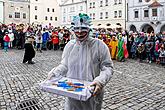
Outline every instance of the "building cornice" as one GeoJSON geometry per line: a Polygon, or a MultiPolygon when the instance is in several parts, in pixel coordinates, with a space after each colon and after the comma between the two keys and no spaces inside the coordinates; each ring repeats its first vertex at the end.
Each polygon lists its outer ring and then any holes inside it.
{"type": "Polygon", "coordinates": [[[72,3],[68,4],[64,4],[60,5],[60,7],[65,6],[74,5],[84,3],[86,3],[86,1],[82,1],[80,2],[72,3]]]}

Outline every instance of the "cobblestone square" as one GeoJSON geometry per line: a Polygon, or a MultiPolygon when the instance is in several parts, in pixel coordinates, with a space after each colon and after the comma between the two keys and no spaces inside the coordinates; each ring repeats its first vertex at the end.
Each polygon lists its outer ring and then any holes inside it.
{"type": "MultiPolygon", "coordinates": [[[[23,64],[22,62],[24,51],[22,50],[17,50],[13,49],[8,52],[3,52],[3,50],[0,50],[0,110],[15,110],[16,104],[22,101],[30,99],[35,98],[39,100],[39,104],[46,110],[63,110],[64,102],[64,97],[51,94],[41,91],[38,84],[46,78],[48,73],[51,69],[59,64],[61,59],[62,51],[43,51],[43,53],[37,53],[35,59],[33,60],[37,63],[33,65],[23,64]]],[[[154,64],[140,63],[135,60],[128,59],[124,62],[118,62],[114,61],[115,72],[111,80],[105,88],[105,93],[103,105],[101,110],[165,110],[165,67],[154,64]]]]}

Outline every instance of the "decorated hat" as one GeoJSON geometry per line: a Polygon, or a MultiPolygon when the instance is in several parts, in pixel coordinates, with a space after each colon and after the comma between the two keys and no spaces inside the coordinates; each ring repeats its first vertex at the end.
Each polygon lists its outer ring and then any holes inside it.
{"type": "Polygon", "coordinates": [[[83,14],[81,12],[78,16],[74,16],[73,19],[72,23],[71,24],[75,27],[85,27],[89,28],[91,26],[90,22],[91,24],[91,19],[87,14],[83,14]]]}

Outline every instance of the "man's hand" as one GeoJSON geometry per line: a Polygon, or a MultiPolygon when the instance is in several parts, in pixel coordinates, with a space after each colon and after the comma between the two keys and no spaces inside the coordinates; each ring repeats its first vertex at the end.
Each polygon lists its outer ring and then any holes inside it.
{"type": "Polygon", "coordinates": [[[101,93],[102,89],[103,88],[99,82],[94,82],[89,86],[94,86],[94,89],[93,96],[99,95],[97,94],[101,93]]]}
{"type": "Polygon", "coordinates": [[[55,69],[54,67],[48,74],[47,80],[49,80],[54,76],[53,72],[55,69]]]}

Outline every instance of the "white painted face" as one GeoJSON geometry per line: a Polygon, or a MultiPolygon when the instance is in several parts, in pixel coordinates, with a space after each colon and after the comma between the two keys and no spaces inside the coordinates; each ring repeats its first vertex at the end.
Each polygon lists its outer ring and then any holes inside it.
{"type": "Polygon", "coordinates": [[[87,38],[89,32],[89,28],[85,27],[74,27],[74,31],[76,36],[78,40],[82,41],[86,38],[87,38]]]}

